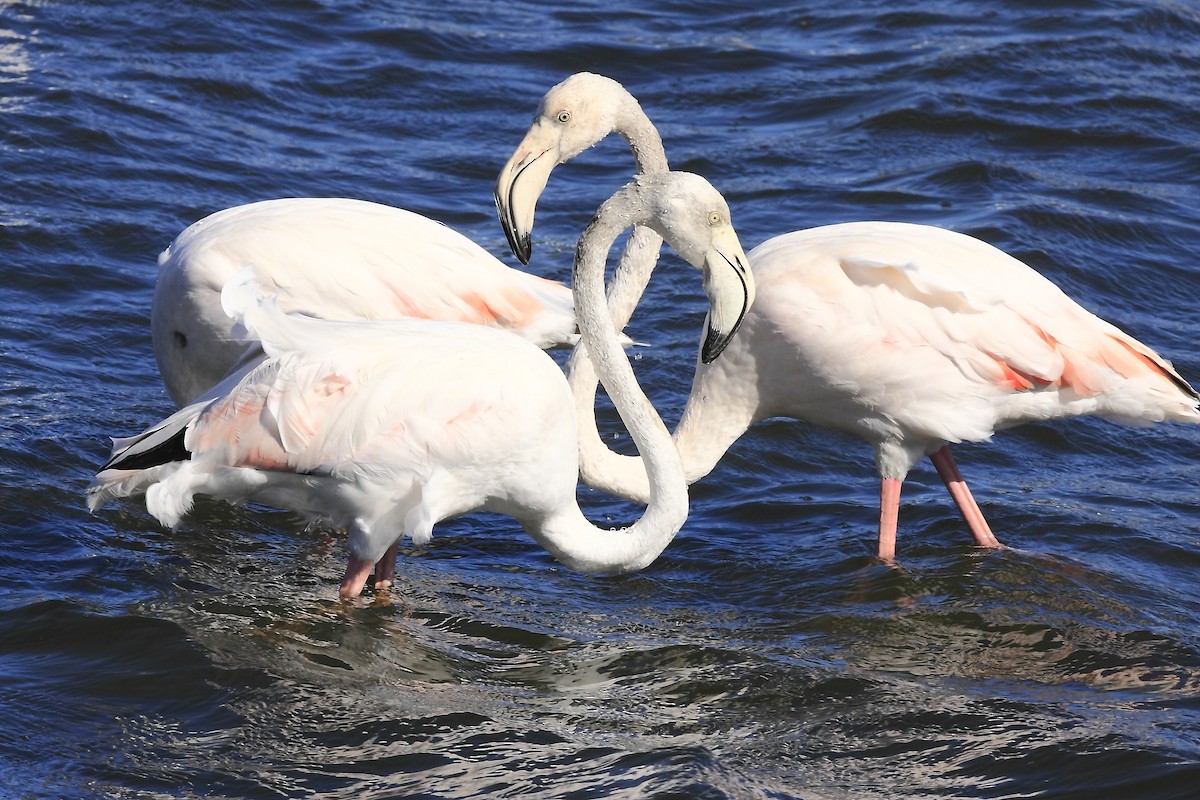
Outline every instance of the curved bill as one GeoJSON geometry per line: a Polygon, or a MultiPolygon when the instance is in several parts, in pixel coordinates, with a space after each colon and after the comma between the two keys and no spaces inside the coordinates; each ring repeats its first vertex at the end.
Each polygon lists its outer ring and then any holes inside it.
{"type": "Polygon", "coordinates": [[[706,254],[704,262],[704,288],[710,304],[706,332],[701,345],[700,356],[702,362],[711,363],[722,353],[740,327],[754,299],[755,286],[747,259],[735,234],[730,230],[729,235],[720,238],[706,254]]]}
{"type": "Polygon", "coordinates": [[[494,188],[494,197],[500,222],[512,250],[522,264],[528,264],[531,253],[531,236],[537,200],[544,189],[552,171],[557,164],[557,132],[540,122],[532,127],[501,171],[494,188]]]}

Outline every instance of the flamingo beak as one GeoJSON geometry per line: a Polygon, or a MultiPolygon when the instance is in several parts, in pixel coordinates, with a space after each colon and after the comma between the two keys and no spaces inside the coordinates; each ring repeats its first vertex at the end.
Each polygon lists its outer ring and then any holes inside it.
{"type": "Polygon", "coordinates": [[[706,333],[701,345],[700,358],[703,363],[711,363],[724,351],[741,325],[753,301],[755,294],[755,284],[744,252],[731,227],[707,254],[704,261],[704,288],[710,304],[706,333]]]}
{"type": "Polygon", "coordinates": [[[494,190],[494,198],[500,223],[504,230],[511,249],[522,264],[528,264],[531,254],[531,235],[537,201],[545,187],[552,171],[557,164],[557,132],[547,125],[538,121],[529,131],[499,174],[494,190]]]}

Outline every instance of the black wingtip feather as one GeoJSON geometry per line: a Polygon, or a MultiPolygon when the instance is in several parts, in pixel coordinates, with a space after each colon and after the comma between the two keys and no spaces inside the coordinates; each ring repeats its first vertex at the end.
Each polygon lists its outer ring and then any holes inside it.
{"type": "Polygon", "coordinates": [[[181,428],[174,435],[150,448],[133,452],[127,449],[109,459],[101,469],[141,470],[173,462],[189,460],[192,453],[185,447],[184,440],[187,429],[181,428]]]}

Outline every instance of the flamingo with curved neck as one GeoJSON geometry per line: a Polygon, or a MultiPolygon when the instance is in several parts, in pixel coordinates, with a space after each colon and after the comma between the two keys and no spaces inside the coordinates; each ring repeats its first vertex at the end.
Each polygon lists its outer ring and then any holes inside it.
{"type": "Polygon", "coordinates": [[[637,383],[604,304],[604,260],[619,233],[631,225],[648,225],[666,237],[683,258],[702,271],[714,321],[701,348],[716,357],[731,339],[753,295],[753,285],[724,200],[704,179],[685,173],[658,173],[640,177],[605,202],[581,238],[575,258],[574,286],[584,346],[647,462],[649,504],[642,518],[624,532],[603,531],[586,520],[577,503],[577,425],[567,381],[553,360],[531,343],[480,325],[414,320],[337,322],[284,313],[251,273],[240,276],[221,293],[227,311],[263,345],[267,358],[227,378],[208,400],[192,404],[135,438],[115,441],[116,449],[88,489],[88,505],[93,511],[113,498],[145,493],[148,510],[165,526],[178,525],[198,493],[238,503],[262,502],[347,528],[350,561],[338,592],[345,598],[358,595],[374,567],[377,589],[391,584],[398,541],[406,534],[419,544],[429,540],[436,522],[477,509],[509,514],[564,565],[589,573],[625,572],[643,568],[655,559],[687,519],[687,492],[682,466],[664,425],[637,383]]]}
{"type": "MultiPolygon", "coordinates": [[[[770,239],[748,253],[759,294],[737,338],[718,362],[697,364],[690,395],[674,436],[690,483],[708,474],[726,451],[755,421],[788,416],[855,435],[872,445],[880,481],[879,558],[894,559],[901,484],[912,466],[928,454],[980,547],[1000,546],[950,455],[952,442],[988,440],[995,431],[1030,421],[1094,414],[1141,424],[1162,421],[1200,422],[1200,395],[1155,351],[1084,309],[1030,267],[978,239],[931,226],[881,222],[856,222],[797,231],[770,239]]],[[[617,81],[582,72],[553,87],[541,101],[533,125],[499,175],[495,191],[500,220],[518,258],[528,262],[534,208],[553,168],[616,130],[628,140],[640,171],[666,163],[661,138],[638,104],[617,81]]],[[[639,459],[610,452],[594,426],[595,373],[580,352],[570,362],[570,380],[579,410],[582,478],[588,485],[644,503],[646,495],[645,471],[639,459]]],[[[627,322],[646,282],[615,285],[609,299],[617,326],[627,322]]],[[[657,254],[646,251],[626,275],[648,280],[657,254]]]]}

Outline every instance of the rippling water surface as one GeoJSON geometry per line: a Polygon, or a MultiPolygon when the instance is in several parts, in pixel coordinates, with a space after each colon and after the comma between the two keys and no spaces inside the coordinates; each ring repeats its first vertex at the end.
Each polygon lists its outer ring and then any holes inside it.
{"type": "MultiPolygon", "coordinates": [[[[404,552],[392,596],[340,604],[341,541],[284,513],[204,502],[177,532],[166,532],[132,501],[89,517],[82,491],[107,452],[107,435],[134,432],[172,409],[149,350],[148,318],[157,254],[186,224],[223,207],[276,196],[346,195],[404,206],[452,224],[513,265],[491,205],[490,186],[547,88],[580,68],[607,73],[627,84],[662,130],[674,166],[703,173],[727,194],[746,248],[782,231],[845,220],[892,219],[944,225],[989,240],[1045,273],[1081,302],[1169,356],[1184,375],[1200,379],[1196,299],[1200,294],[1200,11],[1187,2],[870,2],[783,4],[767,12],[710,2],[467,3],[155,3],[0,2],[0,319],[0,794],[13,797],[1189,798],[1200,784],[1200,517],[1196,490],[1200,432],[1183,426],[1135,429],[1095,420],[1029,426],[957,452],[1005,551],[977,553],[933,472],[920,465],[905,488],[898,570],[872,560],[878,484],[863,444],[784,420],[757,425],[693,491],[693,513],[681,536],[640,575],[599,580],[562,570],[508,518],[474,515],[441,526],[429,548],[404,552]]],[[[631,329],[644,342],[637,368],[668,422],[677,418],[687,392],[702,299],[689,271],[663,266],[631,329]]],[[[615,137],[556,173],[539,209],[534,270],[565,280],[575,239],[593,209],[632,173],[628,151],[615,137]]],[[[593,520],[628,523],[639,509],[585,490],[580,496],[593,520]]]]}

